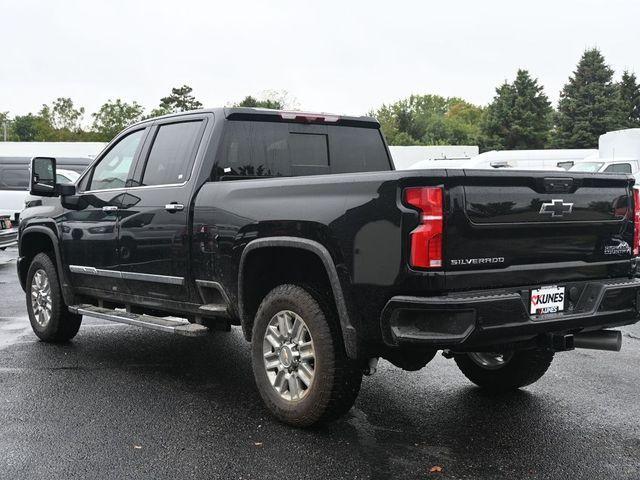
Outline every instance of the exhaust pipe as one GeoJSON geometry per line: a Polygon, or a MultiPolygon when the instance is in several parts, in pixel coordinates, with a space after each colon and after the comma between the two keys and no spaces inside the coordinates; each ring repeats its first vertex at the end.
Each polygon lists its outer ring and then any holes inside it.
{"type": "Polygon", "coordinates": [[[590,349],[620,352],[622,343],[622,335],[620,331],[608,330],[601,330],[597,331],[578,333],[573,335],[574,348],[590,349]]]}

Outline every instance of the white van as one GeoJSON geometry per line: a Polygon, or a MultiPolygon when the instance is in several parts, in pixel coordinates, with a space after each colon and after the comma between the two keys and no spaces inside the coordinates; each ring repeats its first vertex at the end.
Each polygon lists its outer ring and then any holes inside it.
{"type": "MultiPolygon", "coordinates": [[[[17,225],[19,221],[19,212],[24,209],[26,200],[28,195],[29,175],[29,168],[30,158],[24,157],[0,157],[0,216],[7,216],[17,225]]],[[[57,171],[58,181],[64,183],[74,183],[81,173],[86,167],[92,159],[88,158],[65,158],[60,160],[60,167],[57,171]]]]}

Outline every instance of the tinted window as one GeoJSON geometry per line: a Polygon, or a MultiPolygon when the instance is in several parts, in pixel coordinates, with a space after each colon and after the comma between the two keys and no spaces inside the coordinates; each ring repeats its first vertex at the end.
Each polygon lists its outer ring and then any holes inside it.
{"type": "Polygon", "coordinates": [[[143,185],[156,185],[181,183],[188,180],[195,156],[202,123],[201,121],[188,122],[168,124],[160,126],[158,130],[146,164],[142,182],[143,185]]]}
{"type": "Polygon", "coordinates": [[[29,182],[29,177],[28,168],[26,165],[23,167],[0,169],[0,188],[10,190],[24,190],[28,188],[29,182]]]}
{"type": "Polygon", "coordinates": [[[228,121],[217,163],[216,174],[220,177],[229,179],[238,178],[270,176],[271,177],[389,170],[390,166],[386,150],[379,131],[375,129],[352,127],[295,124],[271,122],[228,121]]]}
{"type": "Polygon", "coordinates": [[[90,190],[98,190],[116,188],[121,188],[126,185],[136,153],[140,147],[141,142],[144,136],[144,130],[140,130],[130,134],[119,141],[102,159],[94,168],[91,181],[90,190]]]}
{"type": "Polygon", "coordinates": [[[329,127],[330,151],[332,165],[331,169],[332,173],[347,173],[381,171],[387,171],[391,169],[389,159],[379,130],[370,128],[342,127],[329,127]]]}
{"type": "Polygon", "coordinates": [[[630,173],[632,172],[631,165],[628,163],[617,163],[619,164],[614,164],[610,165],[605,168],[604,172],[630,173]]]}

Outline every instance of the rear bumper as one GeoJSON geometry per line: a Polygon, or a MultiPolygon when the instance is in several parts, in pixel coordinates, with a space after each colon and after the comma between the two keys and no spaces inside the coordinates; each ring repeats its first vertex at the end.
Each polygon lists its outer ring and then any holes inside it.
{"type": "Polygon", "coordinates": [[[567,293],[564,312],[537,316],[529,314],[530,290],[539,286],[450,294],[446,296],[428,297],[397,296],[390,299],[383,310],[381,317],[382,334],[386,344],[393,347],[405,344],[421,344],[439,349],[448,348],[462,351],[529,341],[542,334],[555,333],[566,333],[632,324],[640,320],[640,279],[624,279],[562,283],[567,293]]]}
{"type": "Polygon", "coordinates": [[[0,248],[4,248],[12,246],[17,245],[18,231],[18,227],[13,227],[15,228],[0,230],[0,248]]]}

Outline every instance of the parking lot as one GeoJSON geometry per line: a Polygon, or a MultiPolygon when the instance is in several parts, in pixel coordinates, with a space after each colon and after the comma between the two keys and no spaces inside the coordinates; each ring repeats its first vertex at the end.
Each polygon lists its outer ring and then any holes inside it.
{"type": "Polygon", "coordinates": [[[503,398],[488,397],[468,383],[453,363],[439,356],[421,372],[403,372],[382,361],[378,374],[365,380],[357,404],[343,420],[315,430],[296,430],[275,422],[263,406],[254,387],[248,346],[237,329],[202,339],[181,338],[86,318],[74,342],[59,346],[40,343],[30,331],[21,290],[15,274],[15,249],[0,253],[0,479],[79,478],[479,478],[640,478],[640,404],[637,397],[640,374],[640,326],[625,327],[623,351],[619,354],[584,350],[558,354],[550,371],[538,384],[503,398]]]}

